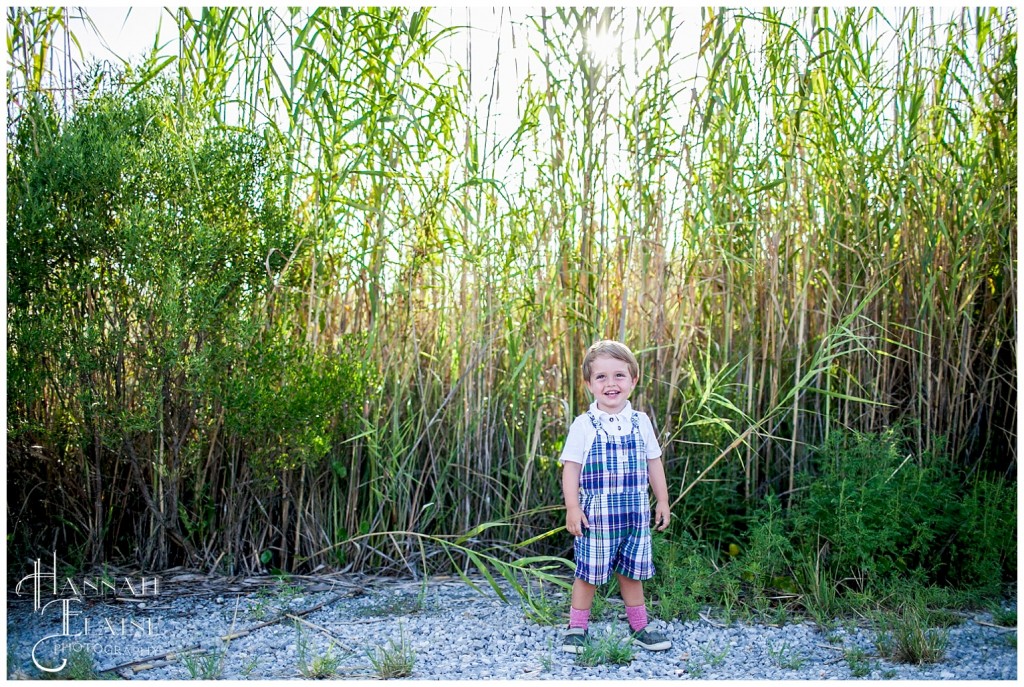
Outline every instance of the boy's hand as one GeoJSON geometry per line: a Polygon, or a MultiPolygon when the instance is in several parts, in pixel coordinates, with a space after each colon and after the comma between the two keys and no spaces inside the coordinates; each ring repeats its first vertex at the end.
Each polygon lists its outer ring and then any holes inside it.
{"type": "Polygon", "coordinates": [[[656,503],[655,512],[655,526],[657,531],[664,531],[668,526],[671,519],[670,507],[668,502],[660,501],[656,503]]]}
{"type": "Polygon", "coordinates": [[[577,537],[583,535],[583,528],[589,528],[589,523],[582,509],[578,506],[570,506],[567,508],[566,523],[566,528],[569,533],[577,537]]]}

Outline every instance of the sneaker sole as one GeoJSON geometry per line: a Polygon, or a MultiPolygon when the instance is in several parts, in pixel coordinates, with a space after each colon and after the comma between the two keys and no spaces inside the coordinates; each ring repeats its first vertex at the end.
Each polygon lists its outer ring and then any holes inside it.
{"type": "Polygon", "coordinates": [[[672,644],[670,640],[651,644],[644,643],[634,638],[631,643],[650,651],[663,651],[671,648],[672,644]]]}
{"type": "Polygon", "coordinates": [[[561,649],[565,652],[575,654],[579,654],[584,652],[584,646],[575,645],[563,644],[561,649]]]}

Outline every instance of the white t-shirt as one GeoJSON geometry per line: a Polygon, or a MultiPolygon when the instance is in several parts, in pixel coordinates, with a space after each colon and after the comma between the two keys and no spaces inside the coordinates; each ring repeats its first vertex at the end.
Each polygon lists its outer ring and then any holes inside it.
{"type": "MultiPolygon", "coordinates": [[[[661,457],[662,452],[649,417],[645,413],[632,410],[631,405],[628,401],[622,411],[613,416],[598,409],[595,401],[591,404],[590,411],[608,434],[613,437],[629,435],[632,430],[631,413],[637,412],[639,431],[646,447],[646,459],[651,460],[661,457]]],[[[597,435],[597,431],[587,414],[585,413],[576,417],[569,430],[559,461],[564,462],[584,463],[597,435]]]]}

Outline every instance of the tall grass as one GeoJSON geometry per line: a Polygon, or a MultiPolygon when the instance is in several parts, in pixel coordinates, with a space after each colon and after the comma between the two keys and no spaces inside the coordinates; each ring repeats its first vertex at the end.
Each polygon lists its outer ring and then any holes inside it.
{"type": "MultiPolygon", "coordinates": [[[[166,371],[176,390],[155,398],[145,393],[148,328],[117,310],[146,296],[124,281],[97,282],[90,318],[121,322],[117,331],[97,325],[98,348],[125,361],[113,407],[142,419],[110,441],[83,450],[78,420],[88,413],[58,365],[42,371],[49,392],[39,403],[8,402],[13,479],[27,483],[41,473],[30,447],[41,446],[48,466],[81,465],[47,478],[68,483],[85,473],[95,478],[60,511],[91,561],[113,553],[111,530],[135,517],[146,522],[135,536],[162,535],[137,551],[117,549],[146,565],[193,564],[306,569],[322,563],[402,566],[424,558],[424,538],[383,533],[453,534],[498,521],[473,537],[481,548],[528,540],[560,525],[557,455],[567,424],[587,403],[578,371],[584,348],[597,337],[622,338],[638,352],[644,372],[633,403],[651,414],[666,452],[670,490],[697,523],[712,524],[711,500],[742,500],[794,489],[794,477],[834,427],[875,431],[908,419],[922,457],[943,441],[967,470],[1013,472],[1015,435],[1016,15],[1013,9],[962,10],[945,19],[921,9],[702,10],[699,20],[672,9],[546,9],[512,20],[524,70],[516,90],[492,91],[483,109],[461,26],[442,26],[427,8],[175,9],[181,41],[173,60],[156,54],[122,77],[138,95],[166,82],[176,95],[165,124],[184,138],[194,131],[252,131],[283,164],[281,203],[295,232],[262,249],[267,268],[238,301],[247,318],[231,358],[196,374],[185,355],[166,371]],[[193,375],[228,371],[251,370],[262,399],[288,409],[255,423],[212,382],[201,392],[185,382],[193,375]],[[302,390],[318,380],[358,378],[343,409],[304,404],[302,390]],[[643,38],[603,63],[594,57],[590,42],[615,33],[643,38]],[[514,97],[520,124],[507,136],[491,126],[491,104],[514,97]],[[130,448],[137,477],[131,488],[117,461],[130,448]],[[685,37],[698,35],[695,62],[682,52],[685,37]],[[131,494],[141,483],[160,496],[147,502],[131,494]],[[348,361],[328,374],[327,361],[340,355],[348,361]],[[123,515],[102,512],[123,503],[123,515]]],[[[24,99],[59,97],[45,56],[68,29],[53,12],[10,9],[8,15],[10,129],[38,126],[24,99]]],[[[563,554],[565,541],[544,537],[531,549],[563,554]]],[[[14,359],[28,367],[25,337],[14,331],[14,359]]],[[[97,369],[96,382],[114,388],[115,371],[97,369]]],[[[53,138],[76,116],[57,116],[53,138]]],[[[11,322],[33,321],[29,304],[11,322]]],[[[450,564],[437,548],[426,559],[450,564]]]]}

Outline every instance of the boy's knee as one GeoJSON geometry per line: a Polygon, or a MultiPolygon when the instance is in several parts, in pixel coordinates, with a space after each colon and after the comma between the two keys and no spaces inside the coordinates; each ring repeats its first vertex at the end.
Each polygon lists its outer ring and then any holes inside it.
{"type": "Polygon", "coordinates": [[[574,585],[578,585],[581,589],[585,590],[592,591],[596,590],[597,585],[587,581],[581,578],[575,578],[574,585]]]}

